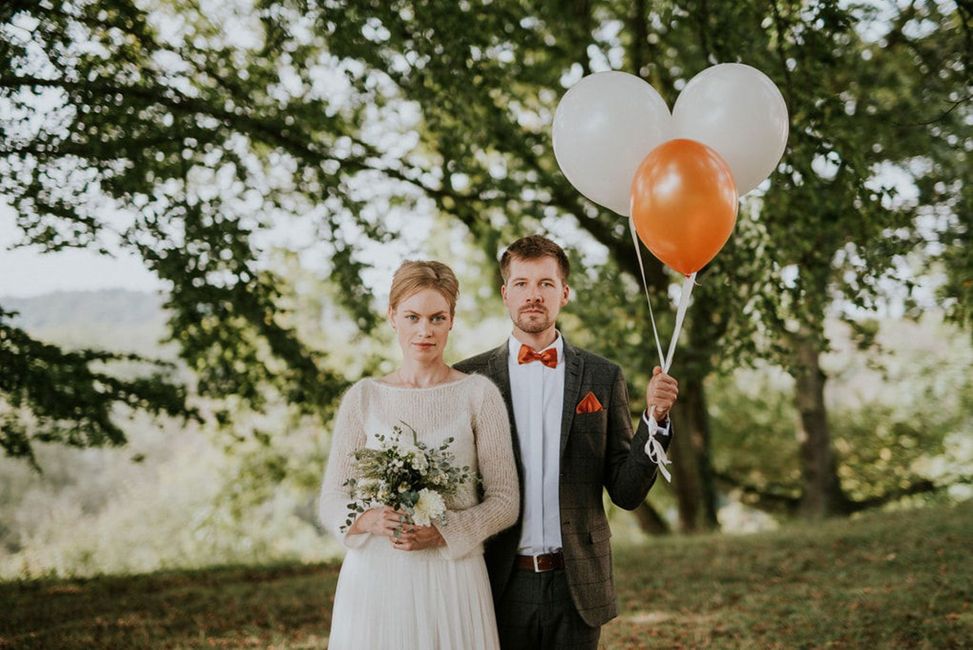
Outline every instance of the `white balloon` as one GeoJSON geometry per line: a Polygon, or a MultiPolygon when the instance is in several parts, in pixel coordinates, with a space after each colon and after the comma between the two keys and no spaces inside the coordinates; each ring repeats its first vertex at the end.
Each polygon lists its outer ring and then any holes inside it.
{"type": "Polygon", "coordinates": [[[652,149],[671,138],[671,116],[665,101],[651,85],[635,75],[613,71],[589,75],[568,90],[559,103],[555,115],[552,130],[555,157],[564,174],[574,187],[589,199],[624,216],[629,216],[632,180],[639,165],[652,149]]]}
{"type": "Polygon", "coordinates": [[[774,171],[785,150],[789,128],[787,108],[782,95],[772,80],[759,70],[744,64],[729,63],[711,66],[693,77],[680,94],[673,109],[674,137],[697,140],[716,150],[728,162],[740,196],[755,188],[774,171]]]}

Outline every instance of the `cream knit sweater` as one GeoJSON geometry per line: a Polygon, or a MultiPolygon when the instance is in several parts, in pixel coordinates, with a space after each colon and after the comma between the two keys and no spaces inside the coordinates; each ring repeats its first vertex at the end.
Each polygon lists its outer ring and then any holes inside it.
{"type": "Polygon", "coordinates": [[[363,379],[350,388],[341,401],[332,436],[332,443],[319,501],[319,517],[323,526],[349,548],[361,547],[371,533],[350,535],[339,532],[348,514],[349,493],[342,483],[351,476],[354,450],[363,446],[378,447],[377,434],[391,434],[393,426],[405,422],[415,429],[420,440],[431,447],[439,446],[447,437],[455,438],[450,447],[457,464],[480,472],[485,496],[479,502],[475,484],[467,482],[447,501],[446,523],[436,525],[447,544],[439,550],[445,558],[456,559],[483,551],[483,541],[514,524],[519,513],[520,497],[506,407],[498,390],[487,377],[470,375],[460,380],[427,388],[404,388],[391,386],[372,379],[363,379]]]}

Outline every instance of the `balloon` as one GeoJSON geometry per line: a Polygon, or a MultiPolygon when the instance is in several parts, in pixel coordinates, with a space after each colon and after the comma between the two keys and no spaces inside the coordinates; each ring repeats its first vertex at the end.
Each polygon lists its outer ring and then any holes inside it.
{"type": "Polygon", "coordinates": [[[562,97],[555,114],[552,131],[555,156],[564,174],[574,187],[589,199],[624,216],[629,216],[632,177],[641,160],[655,147],[671,137],[671,115],[665,102],[652,86],[634,75],[614,71],[589,75],[574,86],[562,97]]]}
{"type": "Polygon", "coordinates": [[[673,109],[674,137],[697,140],[716,150],[727,162],[735,179],[737,190],[741,196],[753,189],[773,172],[785,150],[788,134],[788,111],[782,95],[773,81],[757,69],[743,64],[729,63],[709,67],[693,77],[680,94],[673,109]]]}
{"type": "Polygon", "coordinates": [[[674,139],[656,148],[641,163],[632,182],[631,215],[640,239],[658,259],[680,273],[690,275],[705,266],[719,251],[727,241],[733,229],[737,215],[738,197],[730,169],[720,155],[702,143],[685,139],[674,139]]]}

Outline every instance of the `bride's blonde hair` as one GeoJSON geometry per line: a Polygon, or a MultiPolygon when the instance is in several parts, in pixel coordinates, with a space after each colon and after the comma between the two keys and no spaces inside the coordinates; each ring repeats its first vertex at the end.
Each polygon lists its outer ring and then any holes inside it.
{"type": "Polygon", "coordinates": [[[393,276],[389,299],[389,310],[393,312],[401,301],[424,289],[433,289],[439,292],[446,300],[450,308],[450,317],[454,316],[456,303],[459,293],[459,283],[452,269],[443,263],[436,261],[406,261],[398,269],[393,276]]]}

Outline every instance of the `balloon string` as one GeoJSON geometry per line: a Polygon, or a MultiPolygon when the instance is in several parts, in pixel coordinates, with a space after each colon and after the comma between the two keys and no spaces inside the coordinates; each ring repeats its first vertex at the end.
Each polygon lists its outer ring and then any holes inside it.
{"type": "Polygon", "coordinates": [[[651,323],[658,354],[660,366],[665,367],[665,361],[662,350],[662,346],[659,337],[657,326],[655,321],[649,293],[645,276],[644,267],[639,244],[633,219],[629,218],[628,221],[630,227],[630,231],[635,249],[640,270],[640,279],[644,289],[649,310],[651,323]]]}
{"type": "Polygon", "coordinates": [[[695,285],[696,271],[690,275],[685,277],[679,302],[674,330],[665,363],[662,370],[667,373],[671,366],[677,342],[679,338],[685,315],[688,308],[689,300],[690,296],[695,285]]]}
{"type": "MultiPolygon", "coordinates": [[[[651,461],[655,463],[659,471],[665,480],[671,483],[671,475],[666,466],[672,462],[667,456],[664,447],[659,439],[659,435],[669,435],[669,423],[664,430],[658,425],[653,408],[653,413],[646,412],[648,418],[643,414],[648,430],[648,437],[644,447],[644,451],[651,461]]],[[[651,324],[659,358],[660,365],[667,371],[669,366],[664,358],[648,290],[640,248],[633,220],[629,218],[630,231],[635,248],[640,270],[640,277],[645,293],[650,315],[651,324]]],[[[669,349],[670,363],[673,352],[673,345],[678,336],[678,328],[669,349]]],[[[681,319],[677,318],[677,326],[681,326],[681,319]]],[[[679,303],[682,308],[683,300],[679,303]]],[[[682,314],[686,311],[683,307],[682,314]]]]}

